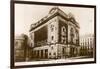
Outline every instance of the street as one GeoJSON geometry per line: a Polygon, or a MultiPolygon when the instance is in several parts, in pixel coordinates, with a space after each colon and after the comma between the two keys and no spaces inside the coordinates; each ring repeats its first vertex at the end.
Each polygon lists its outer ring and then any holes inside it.
{"type": "Polygon", "coordinates": [[[73,58],[60,59],[51,59],[53,60],[49,59],[48,61],[35,61],[23,62],[15,62],[15,66],[26,65],[33,65],[42,64],[46,64],[59,63],[67,63],[80,62],[93,61],[94,61],[94,58],[86,58],[80,59],[80,57],[73,57],[75,58],[71,57],[73,58]]]}

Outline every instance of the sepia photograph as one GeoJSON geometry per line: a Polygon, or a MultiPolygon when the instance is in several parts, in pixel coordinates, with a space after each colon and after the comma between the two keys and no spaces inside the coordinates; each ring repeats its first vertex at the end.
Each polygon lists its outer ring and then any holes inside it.
{"type": "Polygon", "coordinates": [[[51,3],[33,2],[19,2],[15,1],[17,2],[13,2],[12,16],[11,29],[13,29],[13,36],[11,47],[11,51],[12,55],[11,60],[14,67],[21,67],[28,66],[34,67],[50,65],[53,66],[53,65],[72,64],[92,63],[96,63],[96,6],[88,5],[81,5],[67,4],[51,3]]]}

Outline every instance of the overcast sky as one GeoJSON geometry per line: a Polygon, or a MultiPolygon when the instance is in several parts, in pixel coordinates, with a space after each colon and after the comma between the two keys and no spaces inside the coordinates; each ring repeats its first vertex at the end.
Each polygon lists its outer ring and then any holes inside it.
{"type": "MultiPolygon", "coordinates": [[[[39,20],[47,15],[50,9],[54,7],[55,6],[36,5],[22,4],[15,4],[15,35],[19,35],[23,33],[29,35],[29,33],[30,25],[37,22],[39,20]]],[[[80,34],[82,35],[92,33],[94,32],[94,9],[92,8],[87,8],[73,7],[69,7],[65,6],[67,7],[59,6],[59,8],[67,14],[71,12],[75,17],[76,21],[79,23],[80,27],[80,34]]]]}

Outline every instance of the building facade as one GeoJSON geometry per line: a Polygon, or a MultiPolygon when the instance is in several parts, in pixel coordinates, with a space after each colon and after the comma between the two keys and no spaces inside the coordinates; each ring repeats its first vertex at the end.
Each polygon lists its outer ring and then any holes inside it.
{"type": "Polygon", "coordinates": [[[32,48],[30,46],[29,48],[28,41],[28,36],[24,34],[20,35],[15,37],[14,46],[14,61],[17,62],[22,61],[26,61],[30,59],[31,59],[32,48]]]}
{"type": "Polygon", "coordinates": [[[48,15],[43,18],[36,23],[32,24],[31,23],[30,33],[31,41],[31,45],[33,48],[33,52],[34,58],[42,59],[55,58],[61,58],[74,57],[78,55],[79,51],[79,27],[80,29],[79,25],[72,14],[71,13],[69,14],[64,13],[62,10],[57,7],[52,8],[49,12],[48,15]]]}
{"type": "Polygon", "coordinates": [[[88,34],[86,35],[80,36],[80,56],[84,56],[93,57],[93,49],[95,45],[94,44],[94,35],[92,34],[88,34]]]}

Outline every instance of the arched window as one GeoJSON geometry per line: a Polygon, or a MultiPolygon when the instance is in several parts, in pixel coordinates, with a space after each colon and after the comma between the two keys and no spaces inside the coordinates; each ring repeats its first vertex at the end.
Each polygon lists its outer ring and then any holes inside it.
{"type": "Polygon", "coordinates": [[[52,36],[51,38],[53,41],[54,37],[54,36],[52,36]]]}
{"type": "Polygon", "coordinates": [[[73,43],[74,35],[74,31],[72,27],[70,30],[70,31],[71,43],[73,43]]]}
{"type": "Polygon", "coordinates": [[[62,43],[66,43],[66,29],[64,25],[61,29],[61,41],[62,43]]]}
{"type": "Polygon", "coordinates": [[[65,36],[66,34],[66,28],[63,26],[61,30],[62,30],[62,35],[65,36]]]}
{"type": "Polygon", "coordinates": [[[50,27],[51,29],[51,33],[54,29],[54,25],[51,25],[50,27]]]}

